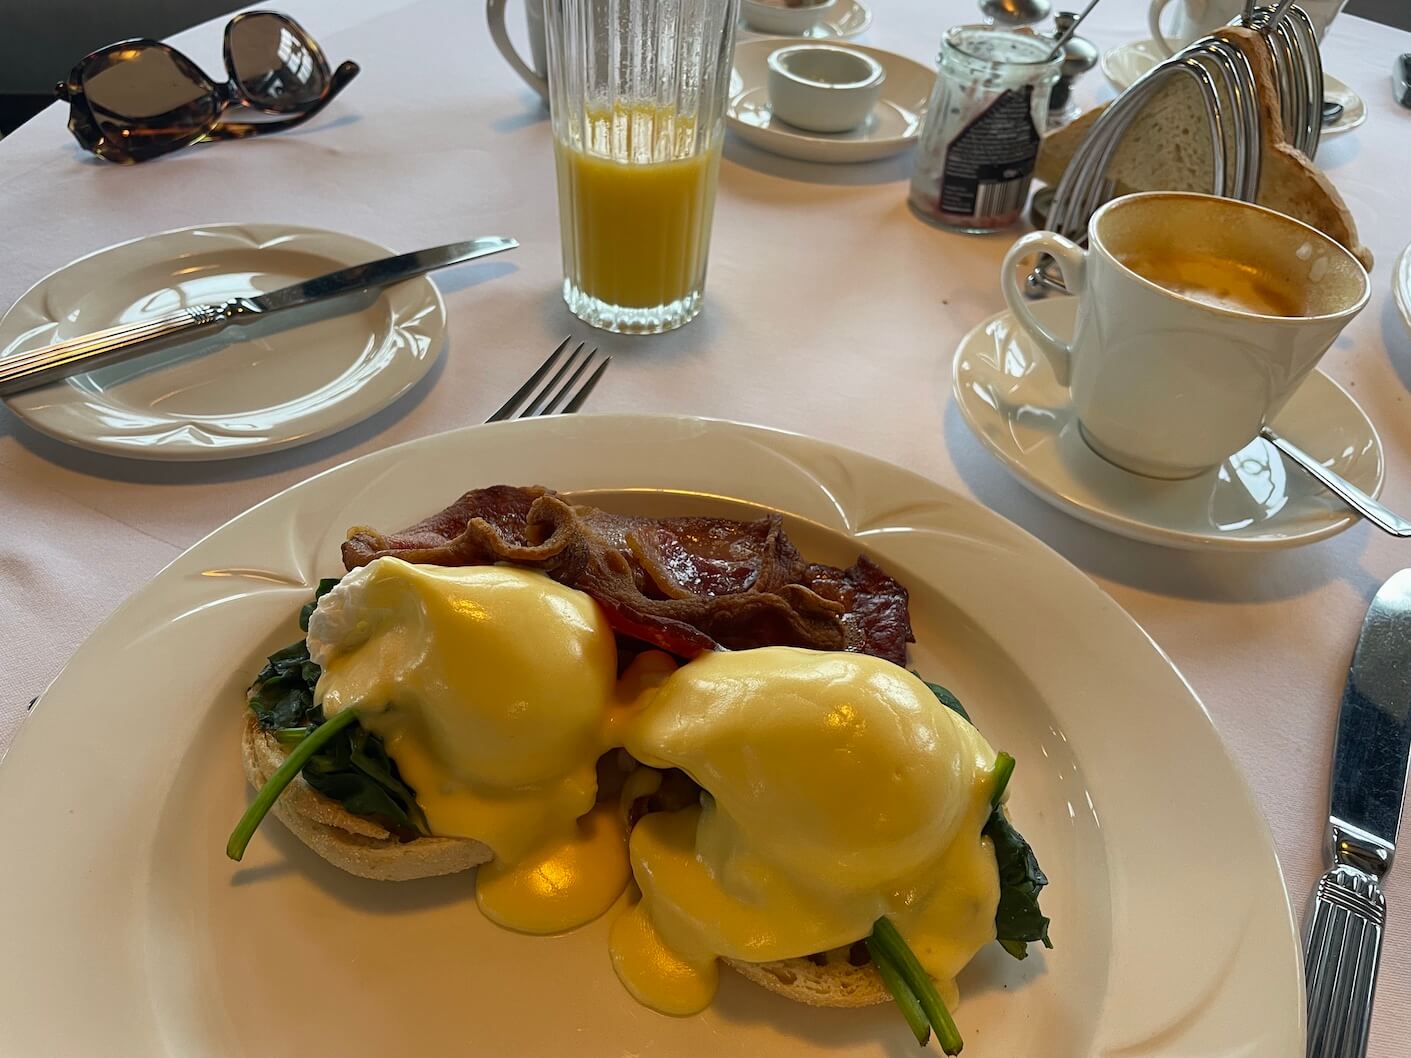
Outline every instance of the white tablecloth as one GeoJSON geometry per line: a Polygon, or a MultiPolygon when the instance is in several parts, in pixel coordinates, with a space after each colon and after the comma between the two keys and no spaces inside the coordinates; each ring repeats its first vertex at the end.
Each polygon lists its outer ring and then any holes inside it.
{"type": "MultiPolygon", "coordinates": [[[[8,304],[40,276],[93,249],[160,230],[210,221],[286,221],[337,228],[405,250],[478,234],[515,234],[522,242],[511,272],[482,285],[445,273],[451,343],[426,382],[370,421],[301,449],[227,464],[161,465],[94,456],[41,437],[0,409],[0,752],[16,734],[30,704],[85,636],[123,599],[191,543],[252,504],[328,466],[388,445],[482,420],[565,333],[586,331],[562,306],[554,180],[547,117],[491,46],[477,0],[299,0],[286,6],[323,44],[332,62],[355,57],[365,72],[323,116],[296,133],[196,149],[134,168],[88,160],[69,138],[56,105],[0,144],[0,303],[8,304]]],[[[1078,523],[1029,495],[971,437],[949,395],[951,353],[966,330],[1003,306],[994,277],[1011,234],[980,238],[941,233],[918,222],[903,203],[910,158],[837,169],[788,161],[730,142],[722,168],[705,314],[682,331],[649,340],[595,335],[616,362],[590,403],[591,411],[662,411],[727,417],[812,433],[905,465],[971,495],[1035,533],[1089,573],[1142,623],[1196,687],[1254,788],[1273,829],[1291,893],[1300,907],[1321,867],[1327,772],[1336,704],[1364,609],[1381,580],[1411,561],[1411,548],[1360,526],[1325,544],[1263,556],[1194,555],[1128,542],[1078,523]]],[[[1411,512],[1411,344],[1389,295],[1389,267],[1411,236],[1411,113],[1392,105],[1387,78],[1395,54],[1411,50],[1411,36],[1345,16],[1326,42],[1326,65],[1367,100],[1367,125],[1325,143],[1319,159],[1346,197],[1377,260],[1372,300],[1322,364],[1367,408],[1388,450],[1390,505],[1411,512]]],[[[1411,1053],[1411,863],[1392,874],[1390,923],[1370,1053],[1395,1058],[1411,1053]]],[[[931,62],[943,29],[976,13],[966,0],[873,0],[876,21],[864,41],[931,62]]],[[[1103,47],[1145,35],[1142,0],[1108,0],[1091,20],[1090,36],[1103,47]]],[[[220,23],[184,33],[178,42],[204,67],[218,68],[220,23]]],[[[1080,88],[1085,101],[1112,94],[1095,70],[1080,88]]]]}

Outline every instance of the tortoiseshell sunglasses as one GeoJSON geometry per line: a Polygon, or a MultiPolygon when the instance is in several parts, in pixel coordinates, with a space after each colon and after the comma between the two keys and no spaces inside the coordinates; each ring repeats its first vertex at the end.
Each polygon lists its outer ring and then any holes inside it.
{"type": "Polygon", "coordinates": [[[319,113],[359,72],[359,65],[348,60],[331,72],[320,48],[295,20],[276,12],[260,11],[238,15],[225,28],[223,53],[229,81],[216,83],[182,53],[155,39],[134,39],[115,43],[85,56],[56,88],[58,97],[71,103],[69,129],[84,148],[109,161],[124,164],[140,162],[203,140],[236,139],[295,127],[319,113]],[[259,122],[224,122],[221,115],[234,105],[281,117],[259,122]]]}

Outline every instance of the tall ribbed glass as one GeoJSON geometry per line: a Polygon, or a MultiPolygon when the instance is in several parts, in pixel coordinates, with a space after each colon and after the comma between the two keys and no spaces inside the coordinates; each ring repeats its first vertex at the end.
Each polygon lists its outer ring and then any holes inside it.
{"type": "Polygon", "coordinates": [[[625,333],[658,333],[679,327],[696,316],[702,305],[738,0],[546,0],[546,24],[566,303],[577,316],[595,327],[625,333]]]}

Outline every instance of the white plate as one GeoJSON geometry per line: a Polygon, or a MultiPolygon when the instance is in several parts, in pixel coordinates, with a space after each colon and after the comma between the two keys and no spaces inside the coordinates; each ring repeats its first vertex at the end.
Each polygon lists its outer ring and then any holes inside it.
{"type": "MultiPolygon", "coordinates": [[[[872,20],[872,11],[860,0],[838,0],[814,27],[802,36],[812,40],[843,39],[855,37],[866,31],[872,20]]],[[[758,37],[772,37],[770,33],[751,26],[742,15],[737,24],[737,40],[741,42],[758,37]]]]}
{"type": "Polygon", "coordinates": [[[1046,546],[982,507],[898,467],[812,439],[728,423],[667,417],[575,416],[471,428],[386,449],[320,475],[254,508],[191,549],[137,593],[89,639],[42,698],[0,768],[0,1055],[493,1055],[676,1058],[916,1055],[915,1045],[894,1009],[805,1009],[725,974],[718,1003],[699,1018],[665,1018],[636,1005],[615,980],[606,949],[606,919],[559,938],[532,938],[495,929],[477,913],[466,876],[392,884],[358,880],[324,864],[271,820],[238,867],[224,858],[224,838],[249,797],[237,763],[244,689],[265,654],[298,634],[294,615],[320,574],[339,572],[338,548],[348,525],[402,526],[489,482],[542,482],[645,513],[745,513],[762,505],[788,512],[788,530],[808,556],[847,563],[863,547],[908,584],[917,636],[914,666],[955,689],[990,738],[1019,759],[1010,806],[1052,880],[1043,897],[1057,947],[1018,963],[992,945],[961,978],[966,1056],[1283,1058],[1302,1053],[1303,995],[1295,927],[1266,825],[1201,705],[1163,654],[1112,600],[1046,546]]]}
{"type": "Polygon", "coordinates": [[[809,43],[805,38],[768,37],[739,43],[735,51],[726,111],[727,126],[746,141],[774,153],[803,160],[833,163],[863,162],[895,155],[916,142],[936,73],[925,65],[891,52],[853,44],[847,46],[872,57],[887,70],[880,101],[862,127],[849,132],[833,134],[809,132],[790,125],[773,116],[768,97],[766,63],[772,51],[797,43],[809,43]]]}
{"type": "MultiPolygon", "coordinates": [[[[953,378],[955,398],[971,431],[1031,492],[1089,524],[1146,542],[1187,549],[1237,550],[1286,548],[1325,539],[1355,524],[1359,519],[1302,471],[1286,463],[1270,443],[1258,438],[1216,469],[1186,481],[1158,481],[1122,470],[1093,453],[1079,433],[1067,390],[1057,384],[1048,363],[1006,311],[977,326],[962,341],[956,353],[953,378]]],[[[1279,432],[1373,497],[1380,494],[1384,476],[1383,449],[1374,428],[1354,399],[1316,368],[1272,422],[1279,432]]],[[[1077,299],[1055,298],[1030,305],[1036,316],[1060,335],[1072,334],[1077,299]]]]}
{"type": "Polygon", "coordinates": [[[1411,334],[1411,244],[1398,257],[1392,272],[1392,283],[1394,300],[1409,334],[1411,334]]]}
{"type": "MultiPolygon", "coordinates": [[[[1165,58],[1152,40],[1145,39],[1127,43],[1110,49],[1102,55],[1100,63],[1103,74],[1111,85],[1119,92],[1123,92],[1137,79],[1165,58]]],[[[1337,120],[1323,127],[1322,136],[1338,135],[1361,125],[1367,118],[1365,103],[1357,93],[1343,82],[1324,71],[1324,95],[1326,101],[1339,103],[1345,108],[1337,120]]]]}
{"type": "MultiPolygon", "coordinates": [[[[283,318],[255,324],[78,376],[5,399],[12,411],[38,431],[84,448],[123,456],[162,460],[210,460],[258,454],[308,442],[361,421],[402,395],[428,371],[443,343],[446,315],[440,294],[428,278],[420,277],[387,289],[355,311],[332,317],[324,308],[292,310],[283,318]]],[[[343,267],[387,256],[394,252],[368,240],[316,228],[266,224],[219,224],[170,231],[110,247],[81,258],[39,281],[0,319],[0,357],[116,325],[151,318],[184,307],[263,293],[343,267]]]]}

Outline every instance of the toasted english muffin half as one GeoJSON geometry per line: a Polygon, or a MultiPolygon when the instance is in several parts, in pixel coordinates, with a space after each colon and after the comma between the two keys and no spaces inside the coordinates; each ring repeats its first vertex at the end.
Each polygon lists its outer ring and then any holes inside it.
{"type": "MultiPolygon", "coordinates": [[[[301,775],[288,785],[274,805],[273,814],[308,847],[324,859],[348,873],[373,880],[403,881],[461,872],[493,859],[493,853],[487,845],[467,838],[421,837],[405,843],[376,823],[349,813],[338,803],[312,789],[301,775]]],[[[260,726],[257,718],[247,710],[242,740],[242,760],[245,777],[256,790],[261,787],[286,759],[287,749],[260,726]]]]}
{"type": "Polygon", "coordinates": [[[726,965],[757,985],[794,1001],[812,1006],[854,1008],[890,1002],[892,998],[875,967],[870,964],[855,967],[841,953],[830,953],[827,962],[822,965],[809,958],[792,958],[762,963],[751,963],[728,958],[722,960],[726,965]]]}

